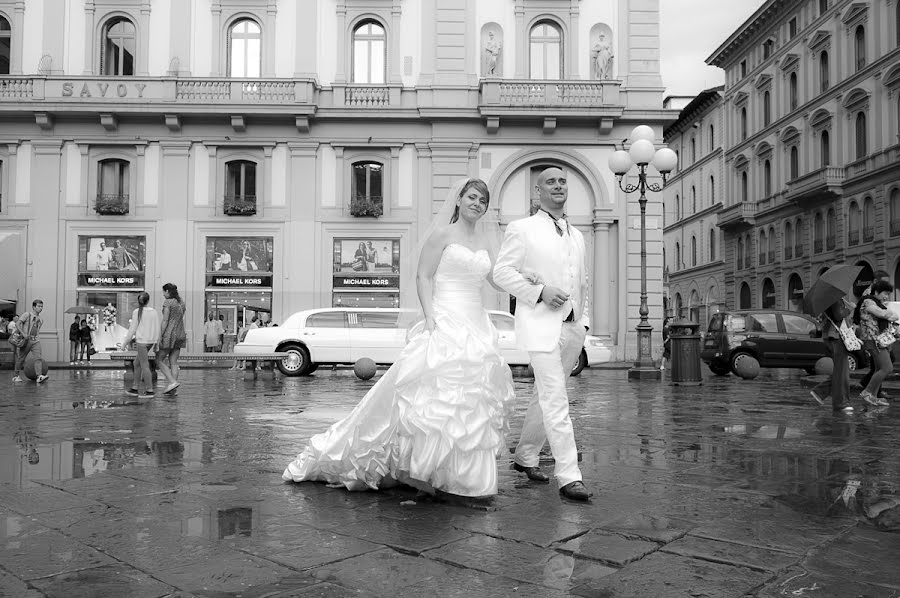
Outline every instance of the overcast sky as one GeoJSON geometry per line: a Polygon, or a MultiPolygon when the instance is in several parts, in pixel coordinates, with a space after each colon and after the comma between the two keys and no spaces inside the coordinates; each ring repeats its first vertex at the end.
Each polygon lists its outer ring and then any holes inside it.
{"type": "Polygon", "coordinates": [[[721,69],[706,65],[705,60],[722,43],[756,10],[763,4],[765,0],[660,0],[661,24],[661,67],[663,82],[667,89],[665,95],[695,95],[702,90],[724,83],[724,73],[721,69]]]}

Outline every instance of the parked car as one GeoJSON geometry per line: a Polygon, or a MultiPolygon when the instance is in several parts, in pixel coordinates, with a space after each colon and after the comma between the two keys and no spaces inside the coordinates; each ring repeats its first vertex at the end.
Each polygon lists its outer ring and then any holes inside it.
{"type": "MultiPolygon", "coordinates": [[[[407,328],[397,325],[401,309],[322,308],[294,313],[277,327],[250,329],[242,342],[235,345],[234,352],[240,354],[277,351],[291,354],[277,363],[280,371],[289,376],[308,375],[320,365],[352,364],[364,356],[384,365],[393,363],[406,343],[407,328]]],[[[529,361],[527,353],[517,348],[512,314],[500,311],[489,311],[489,316],[498,333],[498,340],[501,353],[510,366],[525,366],[529,361]]],[[[585,367],[610,361],[611,351],[600,338],[588,335],[572,375],[580,373],[585,367]]]]}
{"type": "MultiPolygon", "coordinates": [[[[701,358],[716,375],[724,375],[736,371],[741,361],[756,362],[761,367],[788,368],[804,368],[810,373],[815,373],[815,364],[819,359],[828,355],[819,327],[814,319],[806,315],[794,312],[775,310],[742,310],[729,312],[721,312],[712,316],[701,349],[701,358]]],[[[848,356],[850,370],[865,367],[867,359],[863,351],[856,351],[848,356]]]]}

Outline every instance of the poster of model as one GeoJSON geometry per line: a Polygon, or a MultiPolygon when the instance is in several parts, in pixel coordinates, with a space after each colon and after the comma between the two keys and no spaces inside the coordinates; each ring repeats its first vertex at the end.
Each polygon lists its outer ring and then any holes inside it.
{"type": "Polygon", "coordinates": [[[273,237],[208,237],[206,245],[207,272],[272,272],[273,264],[273,237]]]}
{"type": "Polygon", "coordinates": [[[376,274],[399,273],[400,265],[400,241],[395,239],[335,239],[334,244],[334,273],[371,273],[376,274]]]}
{"type": "Polygon", "coordinates": [[[79,237],[79,272],[99,272],[103,271],[126,272],[143,272],[145,267],[146,242],[144,236],[83,236],[79,237]]]}

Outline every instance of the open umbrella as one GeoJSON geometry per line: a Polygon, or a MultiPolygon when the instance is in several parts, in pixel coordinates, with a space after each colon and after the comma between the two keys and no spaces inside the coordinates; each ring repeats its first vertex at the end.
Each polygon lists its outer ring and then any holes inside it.
{"type": "Polygon", "coordinates": [[[89,306],[74,306],[66,309],[64,313],[73,314],[95,314],[99,312],[96,308],[89,306]]]}
{"type": "Polygon", "coordinates": [[[849,293],[856,278],[862,270],[862,266],[835,265],[822,274],[813,284],[805,295],[803,301],[804,312],[813,316],[817,316],[824,312],[827,308],[849,293]]]}

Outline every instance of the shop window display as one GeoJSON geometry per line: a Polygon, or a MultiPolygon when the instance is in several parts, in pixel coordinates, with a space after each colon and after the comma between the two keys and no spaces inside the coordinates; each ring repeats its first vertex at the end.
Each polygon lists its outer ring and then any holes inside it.
{"type": "Polygon", "coordinates": [[[337,307],[400,307],[400,241],[395,239],[371,238],[335,239],[333,247],[333,293],[332,306],[337,307]]]}
{"type": "Polygon", "coordinates": [[[208,237],[206,241],[206,287],[204,320],[210,313],[222,320],[225,331],[224,346],[229,348],[235,340],[242,326],[248,325],[255,316],[259,325],[269,325],[271,321],[273,278],[273,263],[274,243],[272,237],[208,237]]]}

